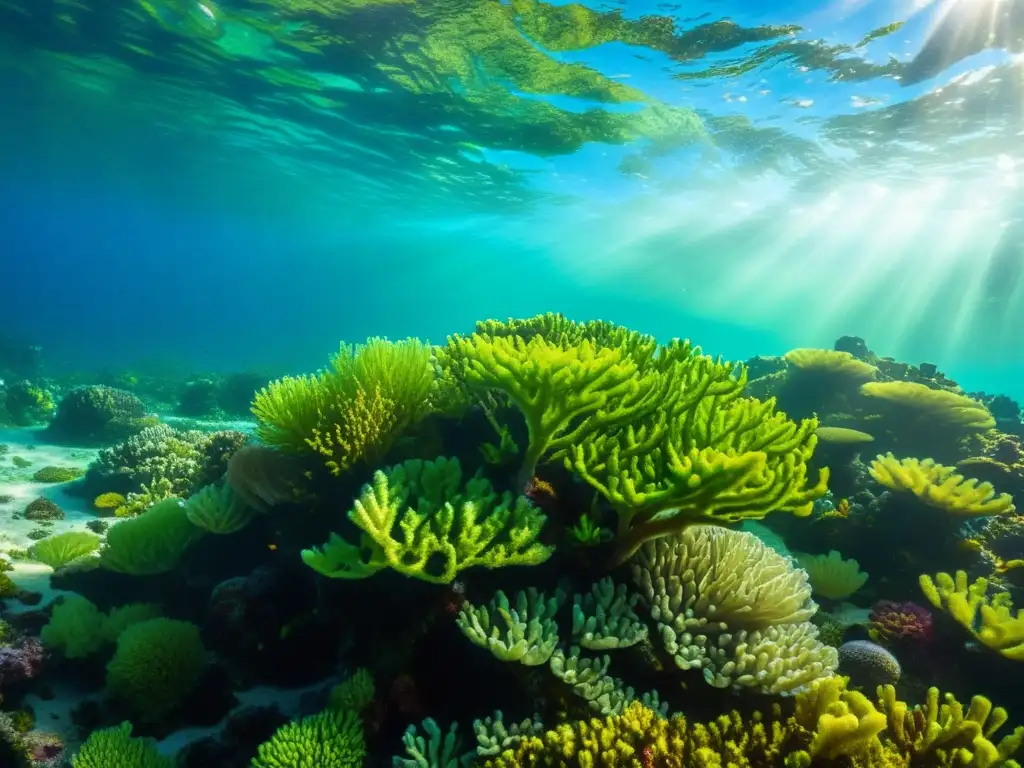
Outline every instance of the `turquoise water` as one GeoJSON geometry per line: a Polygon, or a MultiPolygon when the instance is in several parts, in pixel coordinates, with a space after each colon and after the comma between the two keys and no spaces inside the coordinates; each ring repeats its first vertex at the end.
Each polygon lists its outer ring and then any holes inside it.
{"type": "Polygon", "coordinates": [[[966,388],[1022,394],[1024,298],[1013,263],[1023,258],[1012,221],[1019,217],[1023,70],[1011,51],[967,42],[988,24],[1007,39],[1018,20],[973,12],[957,23],[975,32],[946,40],[942,25],[962,12],[943,2],[709,2],[682,7],[644,2],[578,4],[457,0],[426,3],[359,0],[196,3],[189,0],[74,2],[11,1],[0,4],[0,83],[5,105],[0,117],[3,325],[42,344],[51,363],[77,368],[127,365],[142,358],[173,359],[201,369],[238,369],[257,364],[300,370],[316,366],[340,338],[357,341],[373,334],[442,338],[482,317],[524,316],[545,310],[605,318],[664,337],[686,335],[713,352],[739,359],[804,346],[829,346],[841,334],[861,335],[878,354],[937,364],[966,388]],[[918,54],[931,40],[943,54],[924,76],[918,54]]]}

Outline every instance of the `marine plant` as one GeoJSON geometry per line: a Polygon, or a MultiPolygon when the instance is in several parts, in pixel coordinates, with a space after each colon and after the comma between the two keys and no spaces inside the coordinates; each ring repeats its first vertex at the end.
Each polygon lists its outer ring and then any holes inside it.
{"type": "Polygon", "coordinates": [[[251,519],[252,512],[227,483],[221,486],[209,485],[201,489],[184,502],[185,515],[192,524],[205,531],[217,534],[227,534],[235,532],[245,527],[251,519]]]}

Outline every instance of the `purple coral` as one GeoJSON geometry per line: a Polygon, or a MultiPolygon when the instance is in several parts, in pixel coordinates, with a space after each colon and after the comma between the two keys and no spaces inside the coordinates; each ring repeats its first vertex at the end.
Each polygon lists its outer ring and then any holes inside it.
{"type": "Polygon", "coordinates": [[[32,637],[25,637],[16,644],[0,647],[0,689],[34,678],[41,670],[43,655],[43,648],[38,638],[32,637]]]}

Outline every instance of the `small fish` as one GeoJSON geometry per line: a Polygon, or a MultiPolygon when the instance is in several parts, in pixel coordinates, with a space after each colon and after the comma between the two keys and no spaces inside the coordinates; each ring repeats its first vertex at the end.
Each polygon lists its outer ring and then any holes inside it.
{"type": "Polygon", "coordinates": [[[275,551],[278,549],[278,545],[274,543],[269,543],[267,546],[270,551],[275,551]]]}

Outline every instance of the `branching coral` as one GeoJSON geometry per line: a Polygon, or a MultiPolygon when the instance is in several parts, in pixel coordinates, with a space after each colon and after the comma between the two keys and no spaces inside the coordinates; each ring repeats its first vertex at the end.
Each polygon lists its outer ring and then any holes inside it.
{"type": "Polygon", "coordinates": [[[609,576],[592,585],[591,593],[587,595],[576,595],[574,599],[572,636],[574,642],[590,650],[602,650],[632,646],[647,638],[647,627],[641,623],[633,610],[638,600],[638,595],[628,596],[625,584],[616,585],[609,576]]]}
{"type": "Polygon", "coordinates": [[[210,438],[208,434],[197,431],[178,431],[164,423],[145,429],[117,445],[101,450],[97,459],[89,468],[87,484],[98,491],[123,493],[140,492],[144,486],[150,486],[159,481],[170,482],[170,492],[175,495],[185,495],[191,491],[202,472],[204,461],[204,450],[210,438]]]}
{"type": "Polygon", "coordinates": [[[952,515],[971,517],[1013,513],[1014,508],[1012,497],[1007,494],[998,494],[990,484],[971,479],[966,479],[953,468],[940,465],[930,459],[922,460],[907,458],[899,461],[891,452],[877,457],[871,464],[870,471],[872,477],[886,487],[896,491],[912,493],[924,503],[942,510],[952,515]]]}
{"type": "Polygon", "coordinates": [[[869,574],[859,571],[859,563],[855,560],[844,560],[838,551],[832,550],[826,555],[818,555],[800,554],[796,556],[799,566],[807,572],[814,594],[833,600],[841,600],[849,597],[860,589],[867,580],[869,574]]]}
{"type": "Polygon", "coordinates": [[[511,605],[503,592],[499,590],[488,606],[475,607],[467,603],[460,612],[456,622],[464,635],[477,645],[486,648],[498,659],[509,662],[518,662],[528,666],[542,665],[549,660],[559,641],[557,625],[553,619],[565,597],[561,592],[547,599],[535,590],[517,593],[515,605],[511,605]]]}
{"type": "Polygon", "coordinates": [[[548,558],[552,550],[536,541],[546,518],[527,498],[506,493],[498,496],[490,482],[478,475],[463,482],[461,467],[457,459],[440,458],[430,462],[412,460],[375,474],[373,483],[366,486],[347,517],[365,533],[360,547],[334,534],[322,548],[302,551],[303,560],[318,573],[334,578],[365,578],[384,568],[391,568],[405,575],[437,583],[450,583],[459,571],[473,566],[496,567],[539,564],[548,558]]]}
{"type": "Polygon", "coordinates": [[[1011,660],[1024,661],[1024,611],[1015,611],[1009,594],[1004,592],[988,597],[988,580],[981,577],[970,583],[965,572],[957,571],[954,578],[945,573],[938,573],[934,579],[927,575],[920,576],[920,585],[925,595],[934,606],[946,612],[982,644],[1011,660]]]}
{"type": "Polygon", "coordinates": [[[694,526],[675,536],[648,542],[634,558],[633,575],[659,626],[664,645],[681,669],[702,668],[707,682],[720,687],[751,687],[774,693],[791,693],[822,677],[830,676],[838,664],[836,650],[817,641],[817,628],[808,621],[816,612],[806,574],[751,534],[708,526],[694,526]]]}
{"type": "Polygon", "coordinates": [[[1016,762],[1009,759],[1020,747],[1024,739],[1024,726],[1019,727],[996,743],[991,740],[1008,719],[1006,710],[996,707],[985,697],[974,696],[966,713],[961,703],[948,693],[943,698],[936,687],[928,689],[926,703],[912,708],[897,699],[895,689],[891,686],[879,687],[879,704],[887,719],[887,737],[898,751],[907,757],[911,765],[926,765],[1017,766],[1016,762]]]}
{"type": "Polygon", "coordinates": [[[774,410],[774,403],[740,398],[747,377],[741,368],[703,355],[687,342],[676,341],[655,350],[644,338],[610,330],[598,336],[570,326],[555,334],[541,322],[541,329],[527,339],[509,332],[504,324],[500,334],[479,332],[468,338],[450,338],[447,357],[470,388],[502,391],[524,413],[529,435],[521,476],[528,479],[539,461],[560,461],[611,502],[619,517],[618,560],[624,560],[646,539],[671,533],[695,522],[729,522],[744,518],[759,518],[778,508],[809,515],[814,500],[825,493],[826,472],[815,486],[808,487],[806,463],[814,450],[816,421],[810,420],[796,424],[774,410]]]}

